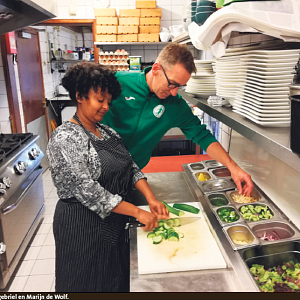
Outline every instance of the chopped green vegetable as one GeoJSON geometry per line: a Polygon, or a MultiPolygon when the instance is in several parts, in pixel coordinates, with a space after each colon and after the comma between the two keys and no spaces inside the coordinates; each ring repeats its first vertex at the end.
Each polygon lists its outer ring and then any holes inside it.
{"type": "Polygon", "coordinates": [[[149,232],[151,233],[148,233],[147,238],[152,238],[156,236],[157,235],[153,232],[149,232]]]}
{"type": "Polygon", "coordinates": [[[193,206],[186,204],[174,203],[173,206],[173,208],[180,209],[178,210],[183,210],[191,213],[198,214],[200,211],[201,210],[193,206]]]}
{"type": "Polygon", "coordinates": [[[162,240],[162,236],[158,235],[160,236],[156,236],[152,238],[153,242],[153,244],[159,244],[162,240]]]}
{"type": "Polygon", "coordinates": [[[254,221],[258,221],[264,219],[269,219],[273,217],[273,216],[267,206],[261,205],[245,205],[239,208],[242,215],[245,220],[254,221]]]}
{"type": "Polygon", "coordinates": [[[170,232],[168,235],[168,241],[179,241],[179,237],[178,233],[174,231],[175,232],[170,232]]]}
{"type": "Polygon", "coordinates": [[[239,217],[235,211],[234,208],[222,208],[218,209],[218,214],[220,218],[223,222],[227,222],[229,223],[237,221],[239,218],[239,217]]]}
{"type": "Polygon", "coordinates": [[[170,212],[178,216],[183,216],[184,214],[184,212],[176,209],[170,206],[164,202],[162,202],[166,207],[169,211],[170,212]]]}

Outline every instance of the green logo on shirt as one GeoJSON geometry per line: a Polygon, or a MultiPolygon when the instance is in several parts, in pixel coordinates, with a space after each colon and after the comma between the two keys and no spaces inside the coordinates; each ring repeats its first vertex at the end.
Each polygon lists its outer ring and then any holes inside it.
{"type": "Polygon", "coordinates": [[[153,113],[155,117],[160,118],[163,114],[165,110],[165,107],[162,105],[158,105],[153,109],[153,113]]]}

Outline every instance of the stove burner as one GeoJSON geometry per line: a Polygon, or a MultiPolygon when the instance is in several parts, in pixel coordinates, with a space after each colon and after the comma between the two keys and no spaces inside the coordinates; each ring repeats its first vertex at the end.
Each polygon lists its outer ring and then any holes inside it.
{"type": "Polygon", "coordinates": [[[18,147],[34,134],[30,133],[24,133],[9,134],[5,134],[1,133],[0,136],[0,161],[4,159],[4,158],[18,147]]]}

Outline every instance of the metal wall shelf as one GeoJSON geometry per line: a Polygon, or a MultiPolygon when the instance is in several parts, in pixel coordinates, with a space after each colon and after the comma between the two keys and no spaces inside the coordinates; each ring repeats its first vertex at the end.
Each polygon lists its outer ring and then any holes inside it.
{"type": "Polygon", "coordinates": [[[181,89],[177,91],[183,98],[214,118],[233,129],[235,131],[247,138],[271,154],[298,171],[300,170],[300,157],[291,151],[290,146],[290,128],[281,128],[263,127],[258,125],[238,114],[233,112],[231,108],[225,107],[214,107],[207,104],[207,99],[202,98],[202,99],[191,96],[181,89]]]}

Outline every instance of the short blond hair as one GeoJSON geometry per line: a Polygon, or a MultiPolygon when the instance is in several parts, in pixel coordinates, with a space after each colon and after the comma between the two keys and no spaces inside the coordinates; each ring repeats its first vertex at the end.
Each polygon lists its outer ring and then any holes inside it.
{"type": "Polygon", "coordinates": [[[195,73],[196,73],[196,67],[194,61],[194,57],[193,57],[191,52],[186,45],[182,45],[177,43],[171,43],[162,49],[157,58],[156,61],[157,62],[161,64],[165,67],[169,67],[169,68],[175,65],[176,64],[182,64],[185,68],[190,74],[195,73]]]}

